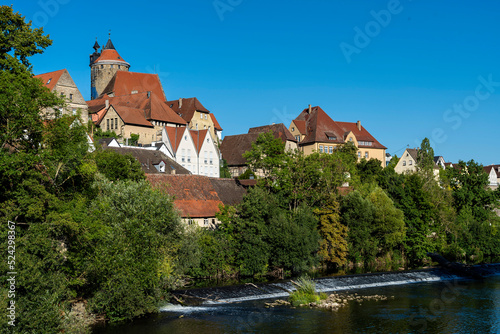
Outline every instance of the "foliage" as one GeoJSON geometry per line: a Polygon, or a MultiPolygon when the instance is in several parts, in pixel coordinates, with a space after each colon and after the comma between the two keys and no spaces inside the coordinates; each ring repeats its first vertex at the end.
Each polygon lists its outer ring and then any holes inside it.
{"type": "Polygon", "coordinates": [[[376,182],[377,176],[381,173],[383,169],[380,160],[374,159],[367,160],[363,158],[356,166],[356,170],[360,178],[360,183],[372,183],[376,182]]]}
{"type": "Polygon", "coordinates": [[[95,312],[104,314],[112,320],[128,319],[147,313],[157,311],[158,304],[172,280],[175,257],[182,233],[180,220],[169,197],[151,188],[145,181],[138,182],[126,181],[109,182],[105,178],[96,182],[100,195],[91,203],[90,214],[92,220],[98,219],[101,225],[91,224],[99,229],[87,237],[87,242],[94,247],[88,248],[84,270],[91,295],[90,304],[95,312]]]}
{"type": "Polygon", "coordinates": [[[290,293],[289,298],[289,302],[295,307],[306,304],[317,302],[322,298],[316,293],[315,282],[306,276],[302,276],[297,279],[297,282],[293,282],[296,290],[290,293]]]}
{"type": "Polygon", "coordinates": [[[229,169],[227,162],[225,159],[222,159],[220,166],[220,178],[232,178],[232,176],[229,169]]]}
{"type": "Polygon", "coordinates": [[[256,177],[253,171],[249,168],[247,170],[238,177],[238,179],[243,180],[252,179],[256,179],[256,177]]]}
{"type": "Polygon", "coordinates": [[[311,212],[304,208],[293,211],[280,207],[278,197],[265,189],[257,187],[249,190],[242,203],[237,206],[236,214],[233,214],[231,219],[224,219],[221,229],[233,246],[237,250],[235,257],[235,264],[239,269],[242,275],[253,275],[265,273],[269,267],[282,268],[286,270],[300,271],[315,263],[315,254],[318,244],[318,233],[315,227],[317,222],[311,212]]]}
{"type": "Polygon", "coordinates": [[[272,132],[268,132],[259,134],[258,138],[252,145],[252,149],[249,151],[244,153],[243,157],[247,160],[248,164],[254,173],[262,172],[266,177],[270,177],[273,171],[281,167],[285,159],[285,143],[279,138],[275,138],[272,132]]]}
{"type": "Polygon", "coordinates": [[[421,143],[420,148],[417,153],[417,167],[416,165],[417,170],[428,175],[432,175],[434,166],[434,149],[430,146],[430,142],[428,138],[424,138],[421,143]]]}
{"type": "Polygon", "coordinates": [[[140,162],[136,160],[131,154],[124,155],[120,154],[110,149],[98,149],[92,153],[92,157],[99,171],[112,181],[123,180],[132,180],[137,181],[145,179],[145,175],[141,167],[140,162]]]}
{"type": "Polygon", "coordinates": [[[128,145],[133,146],[139,145],[138,144],[139,138],[140,138],[139,134],[135,134],[131,133],[130,135],[130,139],[128,141],[128,145]]]}
{"type": "MultiPolygon", "coordinates": [[[[101,138],[119,138],[120,136],[115,133],[116,132],[110,130],[104,131],[99,127],[98,127],[94,129],[93,134],[93,139],[95,144],[97,144],[101,138]]],[[[90,125],[93,129],[93,124],[91,124],[90,125]]]]}
{"type": "Polygon", "coordinates": [[[347,226],[341,223],[340,219],[338,202],[333,200],[321,208],[314,211],[319,219],[318,227],[321,238],[318,254],[323,261],[331,265],[340,267],[346,264],[348,248],[347,245],[348,230],[347,226]]]}

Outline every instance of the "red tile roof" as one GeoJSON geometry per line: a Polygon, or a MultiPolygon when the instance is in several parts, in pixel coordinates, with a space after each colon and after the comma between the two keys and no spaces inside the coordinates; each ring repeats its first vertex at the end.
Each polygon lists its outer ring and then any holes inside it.
{"type": "Polygon", "coordinates": [[[214,128],[219,131],[222,131],[223,130],[216,119],[214,115],[214,114],[211,113],[209,114],[211,118],[214,125],[214,128]]]}
{"type": "Polygon", "coordinates": [[[171,108],[183,118],[186,122],[190,122],[194,115],[195,111],[198,111],[206,113],[210,113],[199,101],[196,97],[191,98],[181,98],[182,102],[180,105],[179,100],[175,100],[167,101],[167,105],[171,108]],[[181,107],[178,106],[181,105],[181,107]]]}
{"type": "Polygon", "coordinates": [[[220,149],[222,158],[226,160],[229,166],[242,166],[247,164],[246,159],[242,156],[246,151],[250,151],[252,148],[252,143],[256,141],[258,137],[259,133],[250,133],[246,134],[237,135],[229,136],[225,136],[221,144],[220,149]]]}
{"type": "Polygon", "coordinates": [[[183,218],[205,218],[214,217],[219,210],[219,205],[233,205],[242,199],[246,191],[233,180],[215,179],[197,175],[166,175],[150,174],[146,177],[153,187],[164,191],[174,197],[174,203],[183,218]],[[225,199],[226,203],[221,199],[225,199]],[[228,184],[231,182],[235,184],[228,184]]]}
{"type": "Polygon", "coordinates": [[[182,139],[184,133],[186,129],[185,127],[165,127],[166,132],[170,142],[172,146],[173,151],[176,152],[182,139]]]}
{"type": "Polygon", "coordinates": [[[146,92],[124,95],[120,96],[110,97],[106,94],[98,99],[87,101],[87,104],[91,113],[101,110],[102,108],[106,106],[106,100],[108,100],[110,105],[117,106],[122,106],[142,110],[144,120],[166,122],[175,124],[184,125],[187,123],[163,102],[154,92],[150,93],[146,92]]]}
{"type": "Polygon", "coordinates": [[[317,142],[321,142],[341,144],[345,143],[345,137],[349,132],[353,132],[358,141],[365,141],[372,142],[372,146],[363,146],[373,148],[386,149],[386,147],[382,145],[363,127],[359,130],[356,123],[342,122],[335,122],[318,106],[311,108],[311,112],[309,114],[309,108],[304,109],[294,121],[295,124],[301,133],[305,134],[305,138],[298,145],[305,145],[317,142]]]}
{"type": "Polygon", "coordinates": [[[129,65],[118,53],[115,49],[104,49],[101,54],[99,58],[94,62],[97,63],[100,61],[107,61],[120,62],[125,64],[123,65],[129,65]]]}
{"type": "Polygon", "coordinates": [[[128,95],[135,91],[139,93],[151,91],[159,97],[162,101],[166,100],[164,92],[158,74],[153,74],[123,71],[117,71],[101,94],[101,95],[114,93],[114,96],[128,95]]]}
{"type": "Polygon", "coordinates": [[[298,120],[296,119],[293,121],[297,129],[301,134],[305,134],[306,132],[306,122],[303,120],[298,120]]]}
{"type": "Polygon", "coordinates": [[[190,133],[192,138],[198,154],[199,154],[205,138],[208,131],[209,130],[206,129],[202,130],[189,130],[189,134],[190,133]]]}
{"type": "Polygon", "coordinates": [[[280,123],[278,124],[274,124],[251,128],[249,129],[248,133],[266,133],[270,131],[274,134],[275,138],[280,138],[284,142],[288,140],[289,141],[297,142],[297,141],[286,127],[284,124],[280,123]]]}
{"type": "Polygon", "coordinates": [[[61,70],[59,70],[42,74],[36,75],[33,77],[41,79],[44,85],[51,91],[52,91],[62,75],[65,71],[67,72],[66,68],[61,70]]]}
{"type": "Polygon", "coordinates": [[[144,115],[144,111],[140,109],[132,108],[120,105],[113,105],[110,107],[114,108],[117,113],[124,122],[126,124],[145,126],[153,128],[154,127],[150,122],[145,119],[144,115]]]}

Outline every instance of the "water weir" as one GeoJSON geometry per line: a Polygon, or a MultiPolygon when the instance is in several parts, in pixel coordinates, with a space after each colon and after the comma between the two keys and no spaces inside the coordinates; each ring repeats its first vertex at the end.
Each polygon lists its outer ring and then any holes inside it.
{"type": "MultiPolygon", "coordinates": [[[[329,292],[378,287],[382,286],[441,281],[448,280],[465,279],[461,277],[442,269],[436,268],[432,269],[416,270],[400,272],[388,272],[340,276],[326,277],[314,279],[317,292],[329,292]]],[[[261,299],[271,299],[287,297],[290,291],[295,289],[293,285],[290,281],[282,281],[273,283],[249,283],[241,285],[193,289],[178,290],[173,292],[174,299],[187,305],[215,304],[239,302],[243,301],[261,299]]],[[[488,268],[493,274],[500,274],[500,264],[488,265],[488,268]]]]}

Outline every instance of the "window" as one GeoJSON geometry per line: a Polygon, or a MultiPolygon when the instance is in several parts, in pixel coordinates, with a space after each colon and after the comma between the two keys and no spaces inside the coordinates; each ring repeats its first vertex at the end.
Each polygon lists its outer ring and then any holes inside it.
{"type": "Polygon", "coordinates": [[[200,113],[200,119],[203,119],[203,115],[204,114],[200,113]]]}
{"type": "Polygon", "coordinates": [[[121,67],[121,65],[118,65],[118,69],[122,68],[121,67]]]}
{"type": "Polygon", "coordinates": [[[205,174],[203,175],[208,175],[208,166],[205,166],[205,174]]]}
{"type": "Polygon", "coordinates": [[[404,160],[403,162],[403,166],[406,166],[406,161],[404,160]]]}
{"type": "Polygon", "coordinates": [[[209,226],[209,221],[206,217],[204,220],[204,226],[209,226]]]}
{"type": "Polygon", "coordinates": [[[349,139],[350,142],[353,142],[353,138],[351,136],[349,139]]]}
{"type": "Polygon", "coordinates": [[[365,158],[368,159],[369,157],[369,152],[365,152],[365,158]]]}
{"type": "Polygon", "coordinates": [[[73,108],[72,110],[72,114],[75,115],[76,115],[77,110],[75,109],[77,108],[73,108]]]}
{"type": "Polygon", "coordinates": [[[113,128],[113,120],[112,118],[110,124],[111,122],[111,131],[113,128]]]}
{"type": "Polygon", "coordinates": [[[113,64],[112,65],[111,63],[110,68],[113,68],[113,64]]]}
{"type": "Polygon", "coordinates": [[[118,121],[116,117],[115,120],[115,129],[118,129],[118,121]]]}
{"type": "Polygon", "coordinates": [[[296,142],[300,142],[300,135],[296,135],[298,136],[295,136],[295,139],[298,141],[296,142]]]}
{"type": "Polygon", "coordinates": [[[412,162],[414,161],[410,160],[409,163],[410,166],[412,166],[412,162]]]}
{"type": "Polygon", "coordinates": [[[362,152],[358,151],[358,158],[361,158],[361,153],[362,152]]]}
{"type": "Polygon", "coordinates": [[[332,154],[333,152],[333,146],[330,146],[329,149],[329,153],[332,154]]]}
{"type": "Polygon", "coordinates": [[[73,100],[73,94],[69,94],[69,99],[72,100],[73,100]]]}
{"type": "Polygon", "coordinates": [[[207,151],[204,151],[204,163],[207,164],[208,156],[207,151]]]}
{"type": "Polygon", "coordinates": [[[182,152],[181,161],[184,162],[185,162],[185,150],[183,147],[182,152]]]}
{"type": "Polygon", "coordinates": [[[323,153],[323,145],[320,145],[319,148],[319,152],[322,153],[323,153]]]}
{"type": "Polygon", "coordinates": [[[187,162],[190,163],[191,161],[190,156],[191,158],[191,152],[189,148],[187,151],[187,162]]]}
{"type": "Polygon", "coordinates": [[[207,114],[205,114],[205,121],[207,118],[207,114]]]}
{"type": "Polygon", "coordinates": [[[110,130],[109,121],[109,119],[107,119],[107,130],[110,130]]]}
{"type": "Polygon", "coordinates": [[[51,82],[52,78],[51,78],[47,81],[46,85],[47,83],[47,85],[51,82]]]}
{"type": "Polygon", "coordinates": [[[101,68],[102,70],[104,66],[101,64],[101,68]]]}
{"type": "Polygon", "coordinates": [[[212,166],[213,162],[212,155],[212,151],[209,152],[210,163],[212,166]]]}
{"type": "Polygon", "coordinates": [[[187,135],[186,136],[185,134],[184,139],[187,140],[187,135]]]}

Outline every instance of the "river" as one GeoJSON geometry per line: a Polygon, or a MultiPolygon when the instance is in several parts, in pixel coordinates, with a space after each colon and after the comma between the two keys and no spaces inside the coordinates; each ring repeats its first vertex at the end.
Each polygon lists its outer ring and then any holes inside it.
{"type": "Polygon", "coordinates": [[[319,291],[355,294],[363,296],[380,295],[390,297],[386,300],[367,300],[360,303],[353,301],[336,311],[282,306],[267,308],[265,303],[278,298],[286,299],[283,289],[289,283],[281,283],[277,286],[254,287],[250,285],[234,289],[208,289],[196,290],[192,293],[204,298],[218,292],[217,300],[208,301],[198,306],[187,306],[165,305],[158,314],[137,320],[129,324],[99,328],[93,332],[100,334],[140,334],[200,333],[204,334],[219,333],[420,333],[500,333],[500,274],[479,281],[461,278],[434,272],[417,272],[366,276],[318,279],[316,284],[319,291]]]}

